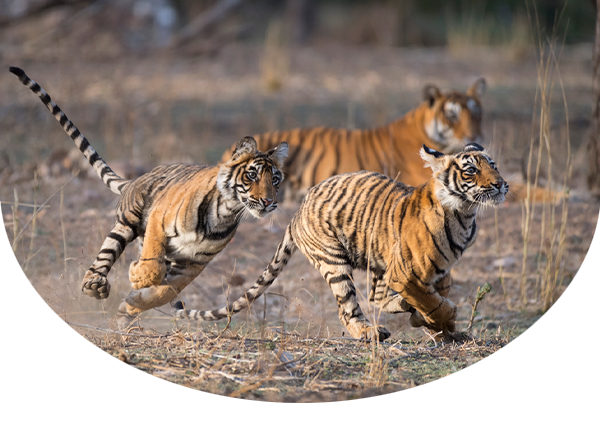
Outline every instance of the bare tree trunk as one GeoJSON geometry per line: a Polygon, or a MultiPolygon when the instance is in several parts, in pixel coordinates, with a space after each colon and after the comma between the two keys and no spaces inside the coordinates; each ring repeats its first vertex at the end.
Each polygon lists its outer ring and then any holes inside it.
{"type": "Polygon", "coordinates": [[[593,82],[594,102],[591,134],[589,144],[589,160],[588,187],[593,194],[600,195],[600,0],[596,0],[595,4],[596,8],[596,28],[594,49],[593,58],[593,82]]]}

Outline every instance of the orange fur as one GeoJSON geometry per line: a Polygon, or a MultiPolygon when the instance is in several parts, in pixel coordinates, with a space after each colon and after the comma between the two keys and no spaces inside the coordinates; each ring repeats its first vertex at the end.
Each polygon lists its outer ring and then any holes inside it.
{"type": "MultiPolygon", "coordinates": [[[[465,143],[482,141],[481,125],[482,111],[480,98],[485,90],[485,81],[479,78],[465,93],[455,92],[442,93],[436,86],[429,85],[424,88],[424,102],[401,118],[385,126],[367,130],[347,130],[322,127],[265,133],[255,136],[260,150],[265,151],[284,139],[290,146],[290,154],[284,168],[286,175],[286,198],[300,200],[309,188],[336,174],[364,170],[379,172],[394,178],[400,172],[400,180],[410,185],[418,185],[428,180],[430,173],[423,166],[419,156],[419,150],[423,144],[437,150],[449,153],[460,151],[465,143]]],[[[222,161],[227,160],[233,150],[232,148],[224,153],[222,161]]]]}

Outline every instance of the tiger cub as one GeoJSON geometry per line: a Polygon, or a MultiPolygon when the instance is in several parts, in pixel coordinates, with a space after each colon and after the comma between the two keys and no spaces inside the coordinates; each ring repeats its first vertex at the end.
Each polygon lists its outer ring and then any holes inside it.
{"type": "Polygon", "coordinates": [[[328,283],[337,301],[340,321],[356,339],[377,336],[381,341],[391,335],[384,327],[372,327],[358,304],[352,276],[353,269],[369,270],[373,275],[373,285],[369,298],[386,313],[411,312],[410,325],[426,327],[439,338],[449,337],[454,330],[457,308],[447,297],[452,284],[450,271],[468,247],[474,243],[476,235],[476,214],[479,207],[498,205],[504,201],[509,187],[497,171],[495,163],[478,143],[469,143],[457,154],[445,155],[424,145],[419,153],[426,166],[433,170],[433,177],[415,189],[378,173],[362,171],[334,176],[311,189],[286,230],[285,235],[268,267],[244,296],[225,307],[214,311],[183,310],[181,302],[176,303],[176,316],[202,320],[212,320],[228,317],[247,307],[272,284],[298,247],[328,283]]]}
{"type": "Polygon", "coordinates": [[[229,161],[219,166],[174,164],[160,166],[134,180],[125,180],[115,174],[45,91],[19,68],[11,67],[10,71],[38,96],[62,126],[105,184],[116,194],[121,196],[117,209],[115,226],[106,238],[96,259],[83,277],[82,290],[86,295],[100,299],[108,297],[111,288],[106,275],[129,243],[137,237],[142,245],[140,259],[130,264],[129,277],[133,290],[121,303],[117,315],[117,323],[122,328],[143,311],[166,304],[174,299],[232,239],[242,217],[247,213],[259,219],[277,208],[277,190],[284,176],[281,169],[289,148],[285,142],[266,152],[258,152],[256,142],[251,136],[240,139],[229,161]]]}

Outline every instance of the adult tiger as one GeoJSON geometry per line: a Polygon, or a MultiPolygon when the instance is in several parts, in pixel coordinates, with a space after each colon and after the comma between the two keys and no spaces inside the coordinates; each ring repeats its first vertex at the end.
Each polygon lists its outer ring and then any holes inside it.
{"type": "MultiPolygon", "coordinates": [[[[419,150],[422,144],[446,153],[459,152],[465,144],[471,142],[482,143],[481,125],[482,113],[480,98],[485,91],[486,85],[485,79],[481,78],[473,83],[466,93],[454,92],[443,93],[434,85],[426,85],[423,90],[423,102],[403,117],[383,127],[365,130],[350,130],[321,127],[264,133],[255,136],[260,150],[264,151],[275,146],[283,139],[290,145],[290,154],[284,168],[286,179],[284,186],[286,199],[300,201],[309,188],[336,174],[364,170],[378,172],[393,177],[400,171],[403,183],[415,186],[428,180],[430,176],[428,170],[424,168],[419,157],[419,150]]],[[[235,148],[233,147],[224,153],[221,161],[226,162],[235,148]]]]}
{"type": "Polygon", "coordinates": [[[360,309],[352,277],[352,269],[370,270],[373,275],[373,286],[369,298],[387,313],[412,312],[410,321],[413,326],[424,326],[441,338],[448,336],[454,331],[457,308],[447,297],[453,282],[449,271],[476,238],[476,213],[479,207],[503,203],[509,187],[498,172],[493,161],[480,145],[470,142],[456,155],[445,155],[423,145],[420,154],[426,165],[433,170],[433,177],[415,189],[376,172],[356,172],[334,176],[311,189],[286,230],[284,237],[267,268],[245,295],[226,307],[212,311],[183,310],[181,302],[176,303],[176,317],[204,320],[213,320],[229,317],[247,307],[272,284],[298,247],[328,283],[337,301],[340,320],[354,338],[377,336],[381,341],[391,334],[383,327],[373,327],[360,309]]]}
{"type": "Polygon", "coordinates": [[[117,209],[115,226],[106,238],[96,259],[83,277],[82,290],[86,295],[100,299],[108,297],[111,288],[106,275],[129,243],[137,237],[142,244],[141,257],[130,265],[129,278],[134,290],[120,304],[117,316],[118,325],[123,328],[136,316],[145,310],[165,304],[174,299],[232,239],[243,215],[248,213],[258,218],[264,217],[277,208],[277,190],[283,178],[281,169],[289,148],[285,142],[266,152],[258,152],[256,142],[252,137],[241,138],[228,162],[216,167],[178,164],[160,166],[134,180],[125,180],[115,174],[92,147],[87,140],[41,87],[33,81],[20,68],[10,67],[10,71],[19,77],[20,81],[34,92],[57,119],[102,180],[114,193],[121,196],[117,209]]]}

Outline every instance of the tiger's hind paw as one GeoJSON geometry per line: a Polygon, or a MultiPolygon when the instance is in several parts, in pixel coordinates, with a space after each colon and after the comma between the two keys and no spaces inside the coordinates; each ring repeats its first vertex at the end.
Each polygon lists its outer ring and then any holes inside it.
{"type": "Polygon", "coordinates": [[[160,285],[165,277],[167,269],[166,264],[157,260],[146,260],[144,261],[137,261],[131,263],[129,271],[129,279],[133,289],[137,290],[155,285],[160,285]]]}
{"type": "Polygon", "coordinates": [[[94,276],[83,280],[82,287],[82,292],[87,295],[94,298],[99,299],[106,299],[109,295],[111,287],[110,284],[105,276],[94,276]]]}
{"type": "MultiPolygon", "coordinates": [[[[381,326],[377,327],[375,327],[375,328],[377,332],[377,340],[381,342],[385,340],[391,336],[391,334],[385,327],[381,326]]],[[[371,339],[375,340],[374,335],[371,339]]]]}
{"type": "Polygon", "coordinates": [[[372,326],[369,324],[362,324],[361,328],[354,327],[354,330],[352,330],[351,326],[347,326],[348,329],[353,337],[359,339],[367,339],[374,340],[383,341],[391,336],[391,334],[385,327],[381,326],[372,326]]]}
{"type": "Polygon", "coordinates": [[[116,324],[118,329],[123,331],[129,329],[133,324],[139,314],[139,313],[132,315],[130,314],[130,310],[126,302],[122,301],[119,307],[115,318],[116,324]]]}

